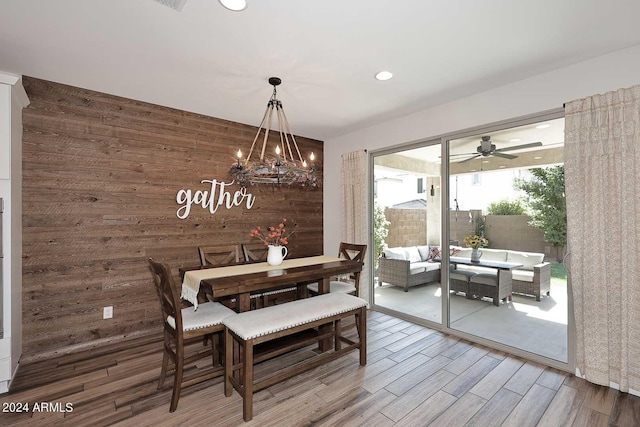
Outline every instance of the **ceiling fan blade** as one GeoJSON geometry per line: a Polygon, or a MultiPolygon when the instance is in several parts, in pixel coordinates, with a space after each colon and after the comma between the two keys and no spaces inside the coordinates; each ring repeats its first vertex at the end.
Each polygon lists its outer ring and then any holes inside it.
{"type": "Polygon", "coordinates": [[[500,152],[509,151],[527,148],[542,146],[542,142],[535,142],[531,143],[520,145],[509,147],[501,148],[494,151],[496,152],[500,152]]]}
{"type": "Polygon", "coordinates": [[[477,152],[473,152],[471,153],[464,153],[450,154],[449,157],[459,156],[463,156],[474,155],[478,154],[477,152]]]}
{"type": "Polygon", "coordinates": [[[496,149],[496,152],[492,153],[493,156],[499,157],[507,159],[514,159],[518,157],[518,156],[508,154],[504,154],[499,152],[498,153],[496,149]]]}
{"type": "Polygon", "coordinates": [[[481,156],[481,154],[477,154],[473,156],[463,160],[458,163],[462,163],[467,162],[473,159],[477,158],[481,156]]]}

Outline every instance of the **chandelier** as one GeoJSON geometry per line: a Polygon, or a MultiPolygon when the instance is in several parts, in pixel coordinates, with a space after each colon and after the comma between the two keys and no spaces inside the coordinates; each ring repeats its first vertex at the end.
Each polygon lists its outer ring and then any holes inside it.
{"type": "Polygon", "coordinates": [[[305,187],[317,187],[314,164],[315,158],[312,152],[309,157],[310,163],[303,159],[294,136],[291,132],[281,101],[277,99],[277,86],[281,84],[281,79],[277,77],[271,77],[268,81],[273,87],[273,94],[269,100],[262,120],[246,158],[242,159],[243,155],[242,150],[238,150],[236,163],[231,167],[229,174],[236,182],[243,186],[259,184],[270,184],[274,185],[287,184],[295,184],[305,187]],[[269,140],[269,135],[274,117],[277,121],[277,128],[279,139],[275,137],[275,131],[272,135],[272,145],[275,141],[275,147],[273,151],[267,149],[269,140]],[[262,139],[262,144],[258,143],[259,139],[262,139]]]}

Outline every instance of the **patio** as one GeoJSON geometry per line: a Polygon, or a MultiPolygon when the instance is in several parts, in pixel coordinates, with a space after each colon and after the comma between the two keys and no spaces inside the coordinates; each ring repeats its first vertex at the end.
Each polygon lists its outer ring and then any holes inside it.
{"type": "MultiPolygon", "coordinates": [[[[451,327],[460,331],[496,341],[563,362],[567,362],[567,292],[566,279],[559,277],[551,277],[551,295],[538,302],[532,297],[514,294],[513,301],[503,303],[498,307],[494,306],[489,299],[477,300],[468,300],[462,295],[451,294],[451,327]]],[[[375,305],[441,324],[441,287],[439,282],[412,287],[406,294],[402,288],[385,284],[375,287],[375,305]]]]}

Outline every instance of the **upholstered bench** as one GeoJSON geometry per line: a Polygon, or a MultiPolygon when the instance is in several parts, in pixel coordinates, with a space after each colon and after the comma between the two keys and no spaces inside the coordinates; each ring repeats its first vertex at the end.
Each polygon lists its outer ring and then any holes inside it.
{"type": "Polygon", "coordinates": [[[499,281],[498,274],[484,273],[479,273],[470,277],[469,282],[469,295],[475,295],[481,298],[486,297],[492,298],[494,306],[500,306],[500,300],[507,301],[512,299],[512,287],[511,276],[508,274],[502,274],[499,281]]]}
{"type": "Polygon", "coordinates": [[[450,291],[463,292],[467,298],[471,299],[471,295],[469,291],[469,279],[477,273],[466,270],[454,270],[450,270],[449,277],[449,287],[450,291]]]}
{"type": "Polygon", "coordinates": [[[243,398],[243,415],[245,422],[253,418],[253,393],[281,381],[335,359],[352,350],[359,348],[359,361],[361,366],[366,365],[366,300],[350,295],[341,293],[329,293],[310,298],[302,299],[257,310],[242,312],[223,321],[225,325],[225,395],[230,396],[234,387],[243,398]],[[254,380],[254,364],[265,358],[254,357],[254,347],[260,344],[328,324],[333,324],[329,332],[325,334],[318,333],[316,336],[270,354],[270,356],[278,355],[331,337],[334,343],[334,349],[317,355],[276,372],[260,380],[254,380]],[[342,336],[341,320],[350,316],[355,316],[358,340],[354,341],[342,336]],[[342,343],[348,344],[342,348],[342,343]]]}

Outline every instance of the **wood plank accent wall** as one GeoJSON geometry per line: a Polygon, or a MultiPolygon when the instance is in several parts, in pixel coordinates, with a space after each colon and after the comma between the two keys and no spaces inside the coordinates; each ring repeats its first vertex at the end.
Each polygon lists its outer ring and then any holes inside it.
{"type": "MultiPolygon", "coordinates": [[[[249,230],[256,225],[276,225],[284,215],[297,226],[289,245],[290,257],[323,254],[323,189],[310,190],[293,187],[249,187],[256,199],[252,210],[244,206],[218,210],[214,215],[196,205],[187,219],[181,221],[176,215],[176,194],[181,189],[208,190],[202,179],[231,182],[227,174],[239,147],[246,153],[258,128],[246,125],[24,76],[23,84],[32,103],[24,111],[23,176],[23,361],[34,361],[159,331],[162,323],[158,299],[147,263],[149,256],[170,264],[176,277],[179,266],[199,265],[197,246],[236,243],[250,243],[249,230]],[[102,320],[104,306],[114,306],[114,319],[102,320]]],[[[297,137],[301,150],[315,152],[319,182],[322,182],[323,147],[321,141],[297,137]]],[[[232,191],[241,189],[233,184],[232,191]]]]}

